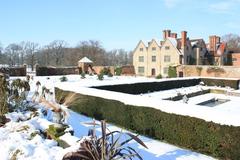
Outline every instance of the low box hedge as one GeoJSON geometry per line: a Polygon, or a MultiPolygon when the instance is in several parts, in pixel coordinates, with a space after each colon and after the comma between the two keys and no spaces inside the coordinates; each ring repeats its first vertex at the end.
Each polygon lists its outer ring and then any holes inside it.
{"type": "Polygon", "coordinates": [[[227,86],[235,89],[239,89],[239,80],[225,79],[221,79],[205,78],[201,78],[201,81],[204,82],[205,85],[212,86],[216,86],[227,87],[227,86]]]}
{"type": "MultiPolygon", "coordinates": [[[[222,125],[211,122],[207,122],[201,119],[191,117],[167,113],[153,108],[128,105],[118,101],[105,99],[97,97],[80,94],[77,94],[77,99],[69,107],[74,111],[94,118],[100,120],[104,119],[112,123],[122,127],[153,138],[183,147],[206,154],[222,159],[227,159],[236,160],[240,159],[240,127],[222,125]]],[[[55,87],[56,100],[59,101],[64,97],[71,93],[70,92],[61,90],[55,87]]]]}

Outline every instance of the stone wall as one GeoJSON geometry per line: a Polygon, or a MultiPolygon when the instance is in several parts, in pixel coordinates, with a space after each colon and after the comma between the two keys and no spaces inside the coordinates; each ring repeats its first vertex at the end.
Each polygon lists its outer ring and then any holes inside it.
{"type": "Polygon", "coordinates": [[[192,77],[196,76],[207,77],[214,77],[231,78],[240,78],[240,67],[232,66],[217,66],[201,65],[195,66],[197,65],[185,65],[183,66],[178,66],[177,69],[178,72],[183,72],[183,76],[186,77],[192,77]]]}

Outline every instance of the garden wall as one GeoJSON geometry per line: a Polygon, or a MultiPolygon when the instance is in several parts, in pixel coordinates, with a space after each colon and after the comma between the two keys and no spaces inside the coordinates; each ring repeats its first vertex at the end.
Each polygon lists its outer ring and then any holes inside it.
{"type": "Polygon", "coordinates": [[[122,66],[121,68],[122,72],[121,70],[121,75],[128,75],[132,76],[135,75],[135,71],[134,66],[130,65],[125,65],[127,66],[122,66]]]}
{"type": "Polygon", "coordinates": [[[92,67],[96,74],[100,74],[101,71],[105,69],[109,69],[110,73],[112,73],[114,76],[114,66],[94,66],[92,67]]]}
{"type": "Polygon", "coordinates": [[[36,67],[36,76],[46,76],[61,75],[77,74],[79,74],[79,68],[77,67],[57,67],[59,68],[51,67],[36,67]]]}
{"type": "MultiPolygon", "coordinates": [[[[104,119],[111,123],[147,136],[174,144],[183,147],[206,154],[222,159],[238,160],[240,156],[240,127],[236,127],[224,125],[220,125],[212,122],[207,122],[201,119],[191,117],[167,113],[153,108],[128,105],[118,101],[80,94],[77,94],[76,100],[70,104],[70,108],[74,111],[94,118],[100,120],[104,119]]],[[[65,91],[55,88],[56,99],[58,102],[72,92],[65,91]]]]}
{"type": "Polygon", "coordinates": [[[24,66],[20,66],[22,67],[7,67],[1,68],[0,66],[0,72],[3,73],[8,74],[10,76],[26,76],[26,67],[24,66]]]}
{"type": "Polygon", "coordinates": [[[185,77],[199,76],[206,77],[215,77],[232,78],[240,78],[240,67],[230,66],[215,66],[201,65],[195,66],[197,65],[183,65],[185,66],[180,66],[178,67],[178,71],[183,71],[184,78],[185,77]]]}

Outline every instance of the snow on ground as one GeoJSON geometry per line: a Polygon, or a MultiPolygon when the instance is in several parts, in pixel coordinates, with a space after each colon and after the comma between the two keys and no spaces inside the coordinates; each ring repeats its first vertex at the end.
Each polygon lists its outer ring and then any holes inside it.
{"type": "MultiPolygon", "coordinates": [[[[170,96],[174,96],[177,94],[176,89],[172,90],[168,91],[160,91],[164,93],[157,92],[161,95],[160,99],[158,96],[147,96],[143,94],[139,95],[134,95],[123,93],[104,90],[97,89],[88,87],[93,86],[110,85],[119,84],[123,84],[127,83],[129,84],[141,82],[153,82],[166,81],[170,79],[165,79],[157,80],[152,78],[140,77],[125,77],[119,76],[121,77],[116,76],[112,78],[107,77],[102,81],[97,80],[96,76],[89,76],[85,79],[82,79],[78,76],[71,75],[68,82],[64,82],[60,83],[55,80],[54,85],[59,88],[68,91],[72,91],[77,93],[109,99],[116,100],[122,102],[126,104],[138,106],[142,106],[154,108],[168,113],[172,113],[181,115],[185,115],[198,118],[203,119],[207,121],[212,121],[216,123],[228,125],[240,126],[240,118],[235,112],[235,110],[230,107],[228,112],[226,114],[225,110],[220,107],[212,107],[200,106],[193,104],[186,104],[181,102],[177,102],[162,100],[162,98],[170,96]]],[[[187,88],[177,89],[179,91],[188,93],[191,89],[198,90],[202,88],[197,86],[196,86],[189,89],[187,88]]],[[[223,89],[231,91],[233,90],[227,87],[223,89]]],[[[234,108],[236,107],[238,103],[232,103],[234,108]]],[[[208,87],[211,88],[218,89],[218,87],[208,87]]],[[[194,78],[184,78],[187,79],[195,79],[194,78]]],[[[151,93],[153,95],[156,93],[151,93]]]]}
{"type": "Polygon", "coordinates": [[[143,96],[152,97],[163,99],[169,98],[172,97],[178,96],[178,94],[184,95],[187,94],[185,95],[195,92],[200,92],[198,91],[208,90],[209,88],[209,87],[198,85],[197,86],[185,87],[175,89],[167,90],[156,92],[149,93],[143,94],[142,94],[143,96]]]}
{"type": "Polygon", "coordinates": [[[68,149],[64,149],[58,146],[57,147],[57,142],[53,140],[45,139],[39,134],[45,127],[42,127],[53,123],[47,121],[47,120],[40,117],[35,117],[31,119],[25,120],[30,117],[28,113],[15,113],[17,112],[7,114],[7,117],[12,120],[4,126],[0,128],[0,148],[1,152],[0,159],[5,160],[11,159],[15,155],[17,155],[17,159],[22,160],[30,160],[34,159],[38,160],[42,159],[47,160],[58,160],[62,159],[63,155],[70,150],[74,150],[74,146],[68,149]]]}
{"type": "MultiPolygon", "coordinates": [[[[93,121],[91,118],[81,115],[70,110],[70,116],[68,120],[68,124],[74,129],[74,136],[72,136],[68,133],[59,138],[68,142],[71,146],[68,148],[64,149],[58,146],[56,142],[52,140],[45,139],[38,135],[32,138],[31,134],[35,132],[39,132],[46,129],[52,122],[48,121],[47,118],[40,114],[39,116],[33,118],[28,120],[28,119],[31,114],[30,112],[22,113],[18,113],[14,112],[6,115],[12,120],[7,123],[5,127],[0,127],[0,149],[2,154],[0,156],[0,160],[10,159],[11,156],[19,150],[19,152],[17,155],[17,159],[34,159],[38,160],[43,159],[48,160],[61,160],[64,154],[70,151],[76,150],[79,146],[80,140],[86,136],[89,130],[93,127],[85,123],[93,121]],[[24,120],[19,122],[19,119],[24,120]]],[[[130,143],[132,147],[138,151],[144,160],[209,160],[213,160],[214,158],[194,152],[184,149],[165,143],[142,136],[139,138],[147,145],[149,149],[144,148],[135,142],[133,141],[130,143]]],[[[93,84],[101,85],[103,83],[107,84],[107,81],[111,81],[111,79],[115,79],[112,81],[122,81],[117,83],[136,82],[155,81],[154,79],[127,77],[119,77],[109,78],[101,82],[97,81],[95,76],[91,77],[86,77],[90,80],[84,79],[80,79],[80,76],[68,76],[69,81],[73,83],[82,85],[93,84]]],[[[49,79],[46,77],[35,77],[33,82],[31,82],[31,91],[29,95],[32,96],[35,89],[36,89],[35,85],[38,80],[45,86],[53,91],[54,86],[58,86],[62,84],[72,86],[70,82],[60,82],[59,79],[62,76],[54,76],[49,79]]],[[[113,125],[108,124],[108,128],[113,131],[117,130],[121,131],[122,129],[113,125]]],[[[97,126],[96,129],[98,135],[100,135],[100,126],[97,126]]],[[[39,105],[36,107],[40,110],[43,106],[39,105]]],[[[123,136],[121,139],[127,138],[123,136]]],[[[126,129],[122,131],[127,132],[126,129]]]]}

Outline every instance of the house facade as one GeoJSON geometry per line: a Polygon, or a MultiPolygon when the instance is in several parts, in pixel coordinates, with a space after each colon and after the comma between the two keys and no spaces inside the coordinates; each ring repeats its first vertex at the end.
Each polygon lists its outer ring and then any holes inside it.
{"type": "Polygon", "coordinates": [[[187,32],[182,30],[181,34],[181,38],[178,38],[176,33],[171,33],[171,30],[163,30],[163,40],[158,42],[154,38],[146,44],[141,40],[136,47],[133,53],[133,63],[135,70],[136,75],[149,76],[156,76],[160,74],[165,77],[168,76],[168,70],[169,66],[177,66],[185,64],[204,64],[204,58],[207,52],[205,43],[203,39],[198,39],[190,40],[187,36],[187,32]]]}

